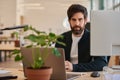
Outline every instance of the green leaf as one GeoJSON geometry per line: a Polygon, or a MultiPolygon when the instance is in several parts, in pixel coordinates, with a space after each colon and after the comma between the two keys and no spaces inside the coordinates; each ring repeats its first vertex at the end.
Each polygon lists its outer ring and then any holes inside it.
{"type": "Polygon", "coordinates": [[[19,37],[19,32],[18,32],[14,31],[16,32],[11,33],[16,36],[17,40],[19,37]]]}
{"type": "Polygon", "coordinates": [[[17,55],[15,57],[15,61],[19,61],[23,59],[23,56],[17,55]]]}
{"type": "Polygon", "coordinates": [[[15,55],[20,55],[21,53],[21,51],[16,49],[12,51],[12,53],[7,56],[10,58],[14,55],[17,56],[15,55]]]}
{"type": "Polygon", "coordinates": [[[21,52],[22,51],[16,49],[14,50],[13,50],[12,54],[20,54],[21,52]]]}
{"type": "Polygon", "coordinates": [[[41,57],[36,57],[34,60],[34,64],[32,64],[32,67],[33,69],[37,69],[42,67],[44,63],[41,57]]]}
{"type": "Polygon", "coordinates": [[[59,35],[58,34],[57,38],[63,39],[64,37],[65,36],[59,35]]]}
{"type": "Polygon", "coordinates": [[[58,41],[55,42],[64,46],[66,46],[66,44],[62,42],[58,41]]]}
{"type": "Polygon", "coordinates": [[[24,28],[24,32],[25,31],[29,30],[29,28],[27,24],[24,28]]]}
{"type": "Polygon", "coordinates": [[[55,33],[49,33],[50,38],[51,37],[55,37],[56,36],[55,33]]]}
{"type": "Polygon", "coordinates": [[[31,44],[31,45],[26,46],[26,48],[30,48],[34,45],[31,44]]]}
{"type": "Polygon", "coordinates": [[[58,50],[57,48],[53,48],[53,53],[54,55],[59,57],[60,55],[61,57],[61,54],[58,50]]]}
{"type": "Polygon", "coordinates": [[[29,40],[33,42],[36,42],[36,35],[32,34],[29,35],[25,37],[24,38],[29,40]]]}

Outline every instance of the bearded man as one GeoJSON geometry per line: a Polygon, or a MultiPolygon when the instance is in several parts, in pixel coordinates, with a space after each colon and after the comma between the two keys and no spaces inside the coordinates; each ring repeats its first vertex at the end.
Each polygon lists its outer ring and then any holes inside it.
{"type": "Polygon", "coordinates": [[[68,19],[71,29],[71,30],[66,32],[62,34],[64,38],[62,39],[58,39],[58,41],[60,41],[66,44],[66,46],[61,45],[56,43],[55,47],[56,46],[58,48],[63,48],[65,52],[65,65],[66,71],[80,72],[93,71],[102,71],[103,67],[107,65],[108,63],[105,56],[91,56],[90,53],[90,33],[85,27],[85,26],[87,22],[87,14],[88,16],[87,9],[85,7],[79,4],[73,4],[68,8],[67,13],[68,19]]]}

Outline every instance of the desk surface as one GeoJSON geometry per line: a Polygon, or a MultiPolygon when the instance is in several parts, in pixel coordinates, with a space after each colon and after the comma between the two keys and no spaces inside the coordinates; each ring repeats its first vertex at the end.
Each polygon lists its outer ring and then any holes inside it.
{"type": "MultiPolygon", "coordinates": [[[[81,76],[80,76],[77,78],[73,80],[104,80],[104,78],[101,71],[100,75],[101,73],[101,76],[100,77],[94,78],[90,77],[90,73],[92,72],[83,72],[82,71],[81,76]],[[83,74],[84,75],[82,75],[82,74],[83,74]]],[[[1,69],[7,70],[12,72],[12,74],[18,76],[18,78],[16,79],[12,79],[15,80],[25,80],[24,73],[23,75],[23,70],[22,69],[8,68],[0,68],[1,69]]],[[[79,73],[72,72],[72,73],[76,74],[80,74],[79,73]]]]}
{"type": "MultiPolygon", "coordinates": [[[[18,76],[18,78],[17,79],[13,79],[14,80],[25,80],[24,73],[23,75],[23,70],[21,69],[9,68],[0,68],[0,69],[5,70],[6,70],[10,71],[13,76],[18,76]]],[[[12,79],[11,79],[11,80],[12,80],[12,79]]]]}

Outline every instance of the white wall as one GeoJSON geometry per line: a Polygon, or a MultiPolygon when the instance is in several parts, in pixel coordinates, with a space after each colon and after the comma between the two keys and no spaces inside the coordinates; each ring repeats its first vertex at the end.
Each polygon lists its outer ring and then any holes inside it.
{"type": "MultiPolygon", "coordinates": [[[[51,31],[59,34],[65,31],[67,31],[67,29],[63,27],[63,21],[67,14],[67,10],[70,5],[74,2],[74,3],[78,3],[78,2],[81,4],[87,7],[89,7],[90,1],[89,3],[90,0],[83,0],[83,3],[82,1],[80,2],[80,0],[78,1],[78,0],[70,2],[69,1],[65,2],[64,0],[60,1],[61,0],[53,1],[48,1],[50,2],[42,1],[38,1],[38,0],[36,1],[34,0],[34,4],[35,2],[40,3],[40,6],[45,8],[41,9],[28,9],[24,8],[25,10],[24,9],[25,13],[24,11],[25,15],[24,13],[25,18],[24,20],[25,24],[30,24],[43,31],[47,31],[47,32],[51,31]]],[[[33,0],[29,1],[30,0],[26,0],[25,3],[29,3],[33,2],[33,0]]],[[[91,8],[89,8],[88,11],[90,11],[89,9],[91,8]]]]}
{"type": "MultiPolygon", "coordinates": [[[[40,3],[40,7],[45,7],[42,9],[27,9],[30,7],[24,7],[24,24],[30,24],[42,31],[50,32],[51,31],[59,34],[65,31],[67,31],[67,29],[63,27],[63,21],[66,16],[67,12],[66,14],[67,9],[71,4],[75,3],[79,3],[87,7],[88,9],[88,13],[90,10],[90,0],[70,0],[72,1],[66,0],[24,0],[25,3],[40,3]]],[[[1,17],[3,24],[4,22],[4,27],[12,26],[16,24],[16,0],[0,0],[0,16],[3,16],[1,17]]]]}
{"type": "MultiPolygon", "coordinates": [[[[0,23],[3,24],[3,27],[0,26],[0,29],[4,29],[3,28],[12,26],[16,24],[16,0],[0,0],[0,23]]],[[[2,34],[7,36],[9,32],[12,32],[10,31],[4,31],[4,34],[2,34]]]]}
{"type": "Polygon", "coordinates": [[[63,7],[59,5],[57,5],[53,3],[51,3],[45,4],[47,3],[43,4],[43,5],[47,5],[48,6],[44,8],[46,9],[40,10],[25,10],[25,23],[30,24],[31,24],[41,30],[49,32],[49,30],[50,30],[57,33],[62,33],[60,32],[65,30],[62,24],[63,21],[66,16],[66,9],[63,7]]]}

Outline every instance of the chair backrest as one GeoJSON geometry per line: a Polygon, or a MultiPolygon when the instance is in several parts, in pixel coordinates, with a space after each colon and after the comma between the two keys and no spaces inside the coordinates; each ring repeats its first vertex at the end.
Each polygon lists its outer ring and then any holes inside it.
{"type": "Polygon", "coordinates": [[[87,22],[85,26],[87,30],[88,29],[90,32],[90,22],[87,22]]]}

